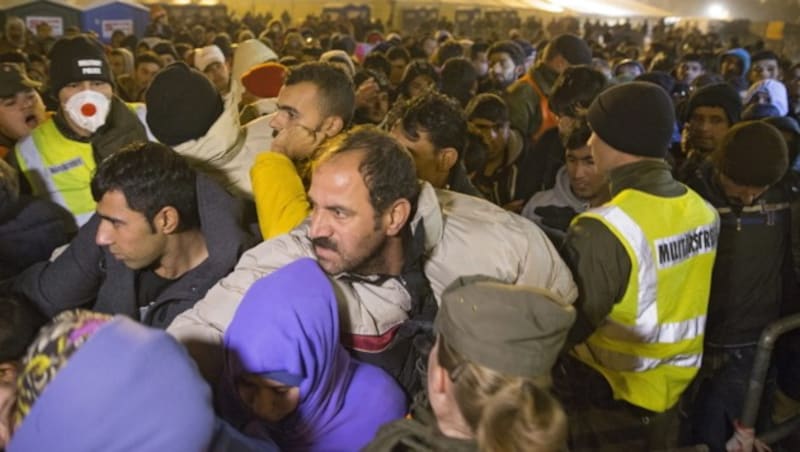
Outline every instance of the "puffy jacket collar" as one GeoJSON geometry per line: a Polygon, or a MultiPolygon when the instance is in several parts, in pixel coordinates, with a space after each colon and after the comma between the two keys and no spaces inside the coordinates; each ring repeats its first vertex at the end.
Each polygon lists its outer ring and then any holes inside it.
{"type": "Polygon", "coordinates": [[[214,162],[215,166],[220,166],[234,158],[239,152],[244,144],[246,136],[245,130],[239,125],[238,116],[233,113],[237,110],[232,105],[232,98],[226,96],[226,104],[223,112],[212,125],[205,135],[199,138],[182,143],[173,148],[182,155],[193,156],[221,155],[223,157],[218,161],[214,162]],[[225,151],[220,152],[221,148],[225,151]]]}
{"type": "Polygon", "coordinates": [[[444,228],[443,216],[435,189],[427,182],[421,182],[420,192],[417,201],[416,212],[410,224],[412,231],[416,230],[417,225],[421,220],[424,224],[425,238],[425,251],[430,252],[442,239],[444,228]]]}

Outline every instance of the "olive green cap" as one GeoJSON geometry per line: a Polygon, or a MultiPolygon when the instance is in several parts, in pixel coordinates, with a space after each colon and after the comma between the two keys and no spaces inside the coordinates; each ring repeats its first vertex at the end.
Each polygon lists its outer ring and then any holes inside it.
{"type": "Polygon", "coordinates": [[[437,333],[443,335],[448,345],[465,358],[475,363],[505,374],[526,377],[537,377],[549,375],[575,318],[575,309],[546,289],[510,284],[484,276],[460,277],[444,291],[440,308],[435,323],[437,333]]]}

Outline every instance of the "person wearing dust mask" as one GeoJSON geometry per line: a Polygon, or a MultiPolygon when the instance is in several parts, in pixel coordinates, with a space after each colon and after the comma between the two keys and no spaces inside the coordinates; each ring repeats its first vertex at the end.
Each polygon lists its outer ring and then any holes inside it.
{"type": "Polygon", "coordinates": [[[51,63],[50,71],[51,91],[58,101],[58,110],[52,117],[37,126],[27,138],[18,142],[16,148],[16,160],[32,195],[51,199],[73,213],[77,226],[83,225],[95,211],[95,204],[90,191],[90,181],[97,163],[130,142],[148,139],[149,134],[144,123],[144,107],[136,104],[126,104],[114,95],[113,74],[100,43],[86,35],[78,35],[71,38],[63,38],[55,43],[50,53],[51,63]]]}

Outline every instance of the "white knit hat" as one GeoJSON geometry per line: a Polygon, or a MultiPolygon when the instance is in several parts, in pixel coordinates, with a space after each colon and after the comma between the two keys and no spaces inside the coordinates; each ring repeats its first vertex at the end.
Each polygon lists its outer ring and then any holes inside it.
{"type": "Polygon", "coordinates": [[[225,63],[225,58],[220,48],[214,44],[197,49],[195,49],[194,62],[195,67],[202,72],[212,63],[225,63]]]}

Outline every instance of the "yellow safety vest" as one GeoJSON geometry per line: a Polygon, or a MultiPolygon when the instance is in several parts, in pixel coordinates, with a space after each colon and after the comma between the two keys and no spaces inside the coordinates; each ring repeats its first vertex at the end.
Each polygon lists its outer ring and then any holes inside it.
{"type": "Polygon", "coordinates": [[[585,343],[578,345],[572,352],[576,358],[597,370],[605,377],[613,391],[614,397],[654,412],[662,412],[672,407],[697,373],[702,360],[703,341],[713,264],[715,259],[719,225],[718,214],[700,196],[691,190],[679,197],[665,198],[630,189],[621,192],[604,206],[581,214],[578,218],[587,217],[600,221],[613,233],[624,247],[631,262],[631,271],[626,291],[607,317],[585,343]]]}
{"type": "Polygon", "coordinates": [[[95,211],[96,206],[91,193],[90,184],[96,165],[91,143],[71,140],[63,136],[51,117],[33,130],[31,134],[17,144],[16,155],[19,166],[31,187],[34,195],[48,198],[64,207],[72,213],[79,227],[86,223],[95,211]]]}
{"type": "MultiPolygon", "coordinates": [[[[59,204],[72,213],[79,228],[88,221],[95,212],[96,204],[91,193],[90,183],[95,171],[96,163],[91,143],[75,141],[67,138],[60,132],[51,116],[32,131],[31,135],[20,141],[16,147],[16,157],[20,168],[30,185],[35,196],[45,197],[59,204]]],[[[127,107],[133,112],[145,127],[149,140],[155,141],[146,125],[146,108],[144,104],[128,102],[127,107]]]]}

